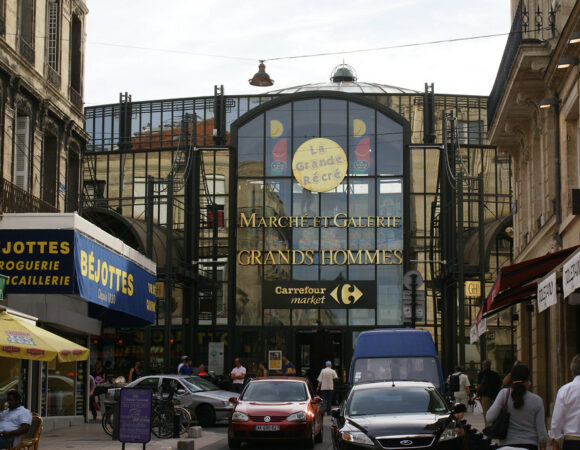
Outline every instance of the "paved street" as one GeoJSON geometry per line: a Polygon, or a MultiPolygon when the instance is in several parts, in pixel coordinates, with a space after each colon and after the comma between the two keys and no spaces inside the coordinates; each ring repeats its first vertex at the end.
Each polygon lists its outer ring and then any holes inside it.
{"type": "MultiPolygon", "coordinates": [[[[56,430],[44,433],[41,438],[40,449],[45,450],[76,449],[89,449],[118,450],[122,447],[121,443],[111,441],[102,429],[100,423],[92,423],[79,426],[56,430]]],[[[227,426],[222,425],[215,427],[204,429],[201,438],[195,438],[195,450],[206,449],[224,450],[228,449],[227,440],[227,426]]],[[[158,439],[152,436],[152,440],[146,447],[147,449],[164,450],[176,449],[178,439],[158,439]]],[[[325,426],[323,443],[315,445],[316,450],[327,450],[332,449],[330,437],[330,417],[326,416],[324,420],[325,426]]],[[[269,448],[276,449],[281,448],[292,450],[302,448],[298,445],[290,443],[282,447],[278,444],[274,445],[245,446],[242,448],[251,449],[255,448],[262,449],[269,448]]],[[[476,416],[467,413],[466,420],[479,430],[483,429],[483,419],[481,415],[476,416]]],[[[126,444],[125,449],[140,449],[142,445],[132,444],[126,444]]]]}

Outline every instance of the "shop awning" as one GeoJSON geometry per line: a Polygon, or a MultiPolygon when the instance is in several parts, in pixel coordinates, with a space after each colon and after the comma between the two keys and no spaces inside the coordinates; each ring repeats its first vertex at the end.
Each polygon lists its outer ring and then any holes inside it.
{"type": "Polygon", "coordinates": [[[575,246],[563,250],[525,261],[519,263],[506,266],[500,269],[495,283],[486,300],[478,317],[478,322],[483,317],[487,317],[516,304],[534,297],[537,291],[537,280],[550,272],[556,267],[565,261],[579,246],[575,246]]]}
{"type": "Polygon", "coordinates": [[[39,327],[29,321],[21,319],[2,310],[0,313],[0,356],[3,357],[43,361],[51,361],[56,358],[61,362],[87,360],[89,355],[89,350],[86,348],[39,327]]]}

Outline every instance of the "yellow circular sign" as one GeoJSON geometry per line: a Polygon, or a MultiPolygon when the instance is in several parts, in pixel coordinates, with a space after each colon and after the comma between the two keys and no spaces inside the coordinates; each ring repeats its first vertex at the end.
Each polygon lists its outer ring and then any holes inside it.
{"type": "Polygon", "coordinates": [[[338,143],[326,138],[313,138],[300,145],[296,151],[292,163],[292,167],[294,176],[298,183],[306,189],[315,192],[326,192],[331,190],[340,184],[346,175],[348,166],[348,161],[345,153],[338,143]]]}

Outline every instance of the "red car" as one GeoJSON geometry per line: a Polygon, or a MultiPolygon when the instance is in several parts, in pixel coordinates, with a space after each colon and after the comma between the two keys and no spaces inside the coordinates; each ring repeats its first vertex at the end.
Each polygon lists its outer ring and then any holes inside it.
{"type": "Polygon", "coordinates": [[[237,404],[229,420],[228,435],[228,444],[230,448],[239,448],[242,441],[265,441],[270,442],[294,440],[301,440],[307,448],[313,448],[316,442],[322,442],[323,432],[323,416],[324,412],[321,398],[317,396],[308,380],[304,378],[292,377],[270,377],[251,380],[245,388],[240,397],[229,400],[237,404]]]}

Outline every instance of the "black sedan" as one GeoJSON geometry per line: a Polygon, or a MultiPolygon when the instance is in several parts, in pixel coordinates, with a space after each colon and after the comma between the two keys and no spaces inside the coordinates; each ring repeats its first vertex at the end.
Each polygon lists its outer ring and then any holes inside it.
{"type": "Polygon", "coordinates": [[[405,382],[393,381],[356,385],[352,388],[348,397],[341,407],[332,410],[332,421],[331,432],[334,450],[357,449],[411,449],[415,448],[445,450],[460,450],[464,447],[463,432],[454,415],[441,395],[431,383],[419,382],[405,382]]]}

